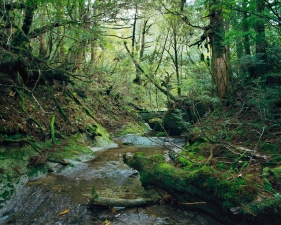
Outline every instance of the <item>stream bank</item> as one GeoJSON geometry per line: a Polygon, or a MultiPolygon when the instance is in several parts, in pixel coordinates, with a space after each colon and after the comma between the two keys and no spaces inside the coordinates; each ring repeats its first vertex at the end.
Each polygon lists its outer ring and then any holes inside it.
{"type": "Polygon", "coordinates": [[[102,224],[107,220],[112,224],[128,225],[137,224],[192,224],[196,225],[209,224],[221,224],[212,218],[197,211],[193,212],[186,211],[170,202],[169,198],[163,199],[155,205],[129,208],[117,207],[113,209],[108,207],[99,207],[91,204],[91,200],[93,196],[129,199],[135,199],[159,195],[158,191],[152,190],[145,190],[140,181],[138,172],[132,169],[122,162],[122,158],[123,154],[127,154],[132,155],[137,152],[143,152],[149,156],[157,154],[162,154],[166,150],[159,146],[148,146],[133,145],[103,150],[94,147],[95,154],[95,158],[87,162],[79,161],[70,161],[70,166],[62,167],[56,171],[48,174],[44,177],[31,181],[14,197],[7,204],[0,212],[0,224],[12,224],[25,225],[37,224],[82,224],[102,224]]]}

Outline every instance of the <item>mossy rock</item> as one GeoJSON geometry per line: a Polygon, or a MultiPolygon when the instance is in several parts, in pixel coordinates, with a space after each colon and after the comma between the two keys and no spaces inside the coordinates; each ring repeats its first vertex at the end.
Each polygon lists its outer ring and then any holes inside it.
{"type": "Polygon", "coordinates": [[[132,134],[142,134],[147,131],[147,127],[144,123],[140,122],[136,123],[129,123],[122,126],[115,134],[116,137],[125,136],[123,135],[132,134]]]}
{"type": "Polygon", "coordinates": [[[180,109],[176,109],[172,110],[168,110],[164,117],[163,118],[163,124],[164,128],[169,134],[170,135],[180,135],[186,132],[187,132],[190,127],[190,123],[188,121],[187,123],[187,118],[184,110],[180,109]]]}
{"type": "Polygon", "coordinates": [[[148,123],[152,130],[153,129],[155,131],[164,131],[162,123],[162,119],[160,118],[152,118],[154,119],[150,119],[148,123]]]}

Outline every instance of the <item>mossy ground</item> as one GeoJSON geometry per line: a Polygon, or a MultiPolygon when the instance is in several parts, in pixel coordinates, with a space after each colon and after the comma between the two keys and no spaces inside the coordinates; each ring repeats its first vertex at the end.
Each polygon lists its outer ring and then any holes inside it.
{"type": "Polygon", "coordinates": [[[202,208],[217,217],[221,216],[222,210],[230,216],[224,221],[231,221],[231,217],[239,218],[245,222],[235,224],[269,224],[267,217],[271,217],[273,222],[281,218],[277,212],[280,211],[281,175],[281,148],[280,129],[281,125],[280,114],[280,108],[272,109],[272,114],[265,114],[261,111],[256,115],[256,108],[242,107],[227,107],[221,106],[207,114],[185,132],[187,143],[177,158],[172,160],[170,165],[158,156],[148,159],[141,155],[136,155],[130,165],[141,171],[141,178],[144,184],[160,186],[171,193],[181,201],[194,202],[199,200],[207,202],[208,206],[202,208]],[[219,206],[221,210],[211,210],[212,203],[219,206]],[[238,210],[235,215],[230,210],[238,210]]]}
{"type": "MultiPolygon", "coordinates": [[[[5,145],[2,145],[0,149],[0,166],[0,209],[2,204],[14,194],[18,186],[23,185],[29,180],[44,175],[48,171],[48,167],[45,161],[41,164],[36,166],[30,165],[29,160],[32,156],[39,156],[38,152],[35,151],[33,147],[27,144],[20,146],[20,144],[9,144],[5,145]]],[[[65,159],[71,159],[79,161],[82,160],[89,160],[93,158],[94,154],[89,146],[93,146],[93,142],[90,138],[85,135],[81,134],[76,134],[64,140],[58,141],[56,145],[52,145],[51,141],[45,142],[39,142],[36,144],[40,149],[44,149],[44,151],[47,155],[48,159],[59,161],[65,159]]]]}
{"type": "Polygon", "coordinates": [[[125,124],[119,129],[115,132],[114,133],[115,136],[118,137],[128,134],[137,134],[142,135],[143,133],[147,131],[147,126],[142,122],[132,122],[125,124]]]}
{"type": "Polygon", "coordinates": [[[54,81],[50,86],[38,83],[36,89],[31,83],[30,86],[24,86],[16,80],[12,80],[12,76],[0,73],[0,78],[5,80],[1,87],[0,92],[1,95],[0,102],[1,107],[0,114],[0,205],[15,192],[15,184],[21,182],[22,177],[26,176],[24,182],[40,173],[44,173],[49,169],[45,165],[46,160],[50,160],[59,161],[64,159],[85,160],[94,158],[93,153],[88,146],[95,146],[102,138],[103,142],[109,143],[111,137],[107,130],[115,130],[128,122],[135,120],[125,108],[113,96],[105,95],[94,86],[88,85],[87,92],[81,90],[85,89],[82,84],[71,85],[65,86],[65,84],[54,81]],[[30,158],[34,156],[42,156],[42,162],[35,165],[29,165],[30,158]],[[5,85],[5,81],[8,84],[14,85],[5,85]],[[29,90],[33,89],[32,94],[29,90]],[[51,118],[55,118],[53,122],[51,118]]]}

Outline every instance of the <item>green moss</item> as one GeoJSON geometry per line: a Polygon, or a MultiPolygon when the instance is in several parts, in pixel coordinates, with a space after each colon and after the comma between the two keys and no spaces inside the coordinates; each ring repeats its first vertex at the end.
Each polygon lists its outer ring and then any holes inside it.
{"type": "Polygon", "coordinates": [[[0,198],[4,199],[2,200],[6,200],[14,193],[14,189],[10,190],[5,190],[0,196],[0,198]]]}
{"type": "Polygon", "coordinates": [[[47,166],[43,164],[41,165],[40,165],[37,167],[30,166],[29,169],[28,175],[29,177],[33,177],[41,173],[46,173],[48,170],[47,166]]]}
{"type": "Polygon", "coordinates": [[[259,224],[267,224],[268,220],[270,219],[271,224],[279,224],[280,222],[280,212],[281,198],[279,197],[272,197],[274,198],[269,198],[262,201],[254,201],[248,204],[244,205],[244,207],[242,207],[241,213],[246,216],[250,216],[253,220],[256,216],[259,224]],[[255,217],[251,216],[255,215],[255,217]]]}
{"type": "Polygon", "coordinates": [[[94,198],[95,199],[99,197],[99,196],[95,189],[92,189],[92,194],[91,192],[92,198],[94,198]]]}
{"type": "Polygon", "coordinates": [[[137,123],[129,123],[125,125],[122,126],[115,134],[116,137],[122,136],[128,134],[143,134],[146,130],[147,132],[147,128],[145,124],[141,122],[137,123]]]}
{"type": "Polygon", "coordinates": [[[276,148],[276,144],[274,143],[266,143],[262,146],[262,150],[269,153],[275,152],[277,149],[276,148]]]}
{"type": "Polygon", "coordinates": [[[281,160],[281,156],[277,156],[275,157],[270,161],[275,162],[280,162],[281,160]]]}
{"type": "MultiPolygon", "coordinates": [[[[222,176],[213,168],[206,166],[199,168],[187,171],[176,168],[166,162],[162,159],[158,158],[159,160],[157,161],[153,159],[147,159],[143,156],[139,155],[135,155],[133,161],[129,162],[129,164],[140,171],[141,177],[141,181],[144,183],[156,183],[160,182],[165,185],[165,189],[172,190],[179,192],[184,196],[184,193],[194,196],[199,196],[204,199],[213,201],[215,199],[223,205],[223,202],[227,202],[233,206],[245,202],[249,202],[253,200],[256,192],[256,190],[252,184],[247,182],[242,178],[238,178],[230,181],[230,180],[221,179],[222,176]]],[[[182,161],[187,165],[191,165],[185,161],[182,161]]]]}
{"type": "Polygon", "coordinates": [[[271,184],[267,178],[263,178],[264,180],[265,189],[270,192],[274,192],[273,193],[275,192],[271,184]]]}
{"type": "Polygon", "coordinates": [[[226,163],[221,162],[217,162],[217,166],[216,167],[217,169],[225,171],[227,168],[228,167],[224,164],[226,163]]]}
{"type": "Polygon", "coordinates": [[[159,134],[158,132],[156,136],[159,137],[166,137],[167,135],[167,133],[165,132],[159,132],[159,134]]]}
{"type": "Polygon", "coordinates": [[[189,161],[191,160],[186,159],[186,157],[183,157],[179,156],[178,158],[179,164],[180,162],[182,166],[185,167],[189,165],[191,164],[189,163],[193,164],[189,161]]]}
{"type": "Polygon", "coordinates": [[[142,152],[139,152],[135,153],[135,156],[139,156],[144,157],[145,155],[146,154],[142,152]]]}
{"type": "Polygon", "coordinates": [[[93,145],[89,142],[92,141],[84,135],[80,134],[76,134],[68,138],[63,145],[54,152],[50,152],[48,155],[49,158],[61,160],[66,158],[71,159],[79,159],[79,156],[83,156],[86,155],[90,156],[94,156],[94,154],[92,150],[88,147],[86,146],[91,145],[93,145]]]}

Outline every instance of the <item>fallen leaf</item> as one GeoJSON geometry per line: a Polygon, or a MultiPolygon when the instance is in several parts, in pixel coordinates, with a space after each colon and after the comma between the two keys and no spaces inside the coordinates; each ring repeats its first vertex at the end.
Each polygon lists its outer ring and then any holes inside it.
{"type": "Polygon", "coordinates": [[[104,225],[109,225],[111,223],[107,220],[105,220],[104,225]]]}
{"type": "Polygon", "coordinates": [[[14,96],[16,92],[10,91],[9,94],[9,96],[13,97],[14,96]]]}
{"type": "Polygon", "coordinates": [[[60,216],[65,214],[69,212],[69,209],[65,210],[59,213],[57,216],[60,216]]]}

